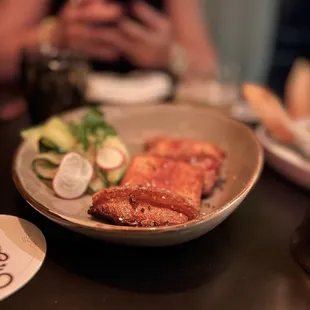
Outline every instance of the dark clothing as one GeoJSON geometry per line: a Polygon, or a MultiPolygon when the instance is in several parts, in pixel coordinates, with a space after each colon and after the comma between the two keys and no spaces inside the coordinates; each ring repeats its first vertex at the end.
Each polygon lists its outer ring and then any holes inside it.
{"type": "MultiPolygon", "coordinates": [[[[122,58],[116,62],[111,63],[105,62],[92,62],[92,66],[95,70],[102,71],[109,71],[121,73],[127,73],[138,68],[136,67],[125,58],[122,58]]],[[[62,6],[67,0],[52,0],[51,7],[51,14],[56,14],[60,10],[62,6]]],[[[134,18],[131,13],[130,9],[134,1],[130,0],[118,0],[114,2],[121,3],[125,7],[125,11],[127,11],[127,14],[134,18]]],[[[164,0],[148,0],[147,3],[151,5],[159,11],[163,11],[163,4],[164,0]]]]}
{"type": "Polygon", "coordinates": [[[275,91],[280,97],[283,97],[285,83],[292,66],[296,58],[303,57],[310,59],[310,0],[283,0],[279,18],[279,22],[277,35],[274,53],[268,81],[269,87],[275,91]]]}

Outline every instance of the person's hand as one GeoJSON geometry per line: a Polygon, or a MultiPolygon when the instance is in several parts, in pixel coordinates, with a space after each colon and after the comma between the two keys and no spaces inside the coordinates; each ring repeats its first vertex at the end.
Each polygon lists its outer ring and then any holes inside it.
{"type": "Polygon", "coordinates": [[[169,60],[170,45],[172,40],[172,27],[169,20],[166,16],[150,6],[141,2],[136,2],[133,7],[133,12],[138,19],[141,20],[142,24],[127,17],[125,17],[119,22],[119,27],[123,34],[122,39],[119,43],[120,47],[127,58],[134,64],[143,68],[162,68],[167,67],[169,60]]]}
{"type": "Polygon", "coordinates": [[[117,21],[119,20],[122,14],[122,10],[120,6],[116,4],[108,2],[92,0],[84,0],[76,2],[68,1],[58,16],[54,31],[52,35],[54,42],[58,45],[66,47],[83,52],[87,56],[94,59],[109,61],[117,60],[121,53],[118,47],[120,45],[118,42],[120,30],[116,26],[117,21]],[[108,26],[104,26],[105,22],[108,26]]]}

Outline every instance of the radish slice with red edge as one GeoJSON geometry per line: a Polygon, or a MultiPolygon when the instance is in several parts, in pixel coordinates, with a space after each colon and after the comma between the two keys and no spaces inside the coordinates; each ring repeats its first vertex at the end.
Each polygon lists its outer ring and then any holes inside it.
{"type": "Polygon", "coordinates": [[[89,161],[77,153],[72,152],[66,155],[65,155],[59,167],[55,177],[53,180],[53,189],[58,196],[65,199],[73,199],[78,198],[84,194],[93,175],[93,168],[89,161]]]}
{"type": "Polygon", "coordinates": [[[109,171],[110,170],[115,170],[119,168],[124,164],[125,160],[125,156],[123,152],[117,148],[115,147],[103,147],[97,152],[96,161],[97,164],[101,169],[109,171]]]}

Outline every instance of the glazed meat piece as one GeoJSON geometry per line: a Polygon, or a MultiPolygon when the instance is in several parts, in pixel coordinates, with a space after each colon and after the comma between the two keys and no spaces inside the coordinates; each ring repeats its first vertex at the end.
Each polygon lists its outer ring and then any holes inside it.
{"type": "Polygon", "coordinates": [[[133,158],[120,187],[105,189],[93,196],[93,204],[88,213],[100,219],[108,219],[114,223],[119,224],[135,226],[150,226],[171,225],[183,223],[190,219],[194,218],[199,214],[200,206],[200,200],[203,184],[203,172],[200,168],[194,167],[183,162],[149,155],[140,155],[133,158]]]}
{"type": "Polygon", "coordinates": [[[148,152],[154,155],[172,158],[180,160],[188,161],[195,157],[199,158],[202,157],[209,157],[222,161],[225,155],[224,151],[217,146],[203,141],[192,139],[177,139],[161,137],[156,137],[146,141],[145,145],[148,152]]]}
{"type": "Polygon", "coordinates": [[[108,220],[117,225],[138,226],[146,227],[182,224],[188,221],[188,217],[182,213],[169,209],[169,205],[166,202],[178,205],[187,204],[187,202],[183,200],[178,196],[166,191],[153,188],[145,188],[138,186],[121,186],[102,190],[93,197],[93,204],[89,209],[88,213],[96,218],[104,220],[108,220]],[[165,201],[161,198],[165,196],[165,201]]]}
{"type": "Polygon", "coordinates": [[[188,203],[178,206],[174,206],[174,204],[170,204],[171,209],[185,214],[190,218],[196,217],[200,209],[201,194],[203,186],[203,173],[202,169],[190,165],[184,162],[150,155],[138,155],[133,158],[122,181],[122,185],[139,185],[147,188],[152,187],[165,190],[180,196],[188,203]]]}
{"type": "Polygon", "coordinates": [[[145,147],[148,153],[154,155],[183,161],[195,166],[202,168],[204,171],[204,185],[203,194],[210,194],[219,178],[219,174],[225,155],[224,151],[215,145],[201,141],[192,139],[174,139],[161,137],[157,137],[146,141],[145,147]]]}

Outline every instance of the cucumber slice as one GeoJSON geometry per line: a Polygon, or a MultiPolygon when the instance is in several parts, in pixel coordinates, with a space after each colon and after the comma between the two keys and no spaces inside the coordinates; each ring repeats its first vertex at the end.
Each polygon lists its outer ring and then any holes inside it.
{"type": "Polygon", "coordinates": [[[109,184],[107,178],[106,173],[100,169],[97,165],[96,163],[94,166],[94,170],[96,175],[101,181],[103,184],[104,188],[109,187],[109,184]]]}
{"type": "Polygon", "coordinates": [[[64,156],[53,153],[44,153],[40,154],[37,154],[35,158],[32,163],[32,168],[35,174],[42,180],[48,181],[52,181],[56,174],[58,167],[60,164],[64,156]]]}
{"type": "Polygon", "coordinates": [[[63,154],[57,154],[53,152],[49,152],[47,153],[40,153],[35,156],[35,160],[39,159],[43,159],[47,160],[53,164],[59,166],[64,156],[63,154]]]}
{"type": "Polygon", "coordinates": [[[51,141],[45,138],[41,138],[39,141],[39,149],[40,153],[53,152],[60,154],[62,154],[67,153],[57,145],[51,141]]]}
{"type": "Polygon", "coordinates": [[[71,133],[68,125],[59,118],[57,117],[52,117],[45,123],[42,129],[41,136],[43,138],[49,141],[55,145],[64,152],[67,152],[71,150],[74,146],[76,142],[76,140],[72,134],[71,133]]]}
{"type": "Polygon", "coordinates": [[[122,179],[127,168],[129,163],[130,157],[129,153],[126,147],[123,143],[118,136],[108,136],[104,141],[103,146],[106,147],[114,147],[120,149],[123,153],[125,157],[125,160],[122,166],[118,169],[106,172],[106,173],[107,180],[110,186],[118,185],[121,180],[122,179]]]}
{"type": "Polygon", "coordinates": [[[38,159],[34,159],[32,163],[32,167],[33,171],[37,176],[39,178],[42,180],[51,181],[55,176],[57,172],[58,166],[59,165],[52,162],[47,159],[41,158],[36,158],[38,159]]]}
{"type": "Polygon", "coordinates": [[[93,180],[93,182],[92,180],[88,186],[87,193],[90,195],[92,195],[100,191],[101,190],[106,187],[106,185],[102,180],[101,178],[98,177],[93,180]]]}
{"type": "Polygon", "coordinates": [[[46,128],[47,127],[57,129],[59,129],[60,131],[67,132],[65,131],[70,132],[68,125],[61,119],[58,117],[54,116],[50,118],[44,123],[44,127],[46,128]]]}

